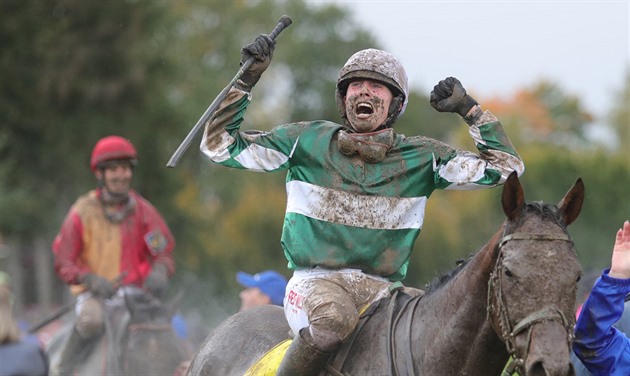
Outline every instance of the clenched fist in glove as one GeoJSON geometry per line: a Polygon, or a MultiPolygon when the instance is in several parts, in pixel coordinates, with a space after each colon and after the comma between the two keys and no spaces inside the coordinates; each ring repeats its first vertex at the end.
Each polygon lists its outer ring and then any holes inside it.
{"type": "Polygon", "coordinates": [[[81,281],[94,296],[104,298],[109,298],[113,296],[116,290],[113,283],[106,279],[102,277],[92,273],[88,273],[83,277],[81,281]]]}
{"type": "Polygon", "coordinates": [[[150,273],[147,277],[144,283],[144,287],[154,296],[160,298],[168,286],[168,270],[166,266],[160,263],[153,264],[152,269],[150,273]]]}
{"type": "Polygon", "coordinates": [[[434,88],[430,95],[430,103],[433,108],[440,112],[449,112],[456,113],[465,118],[471,108],[478,104],[476,100],[466,93],[466,91],[459,80],[453,77],[449,77],[440,81],[434,88]]]}
{"type": "Polygon", "coordinates": [[[276,42],[264,33],[255,38],[253,42],[243,47],[241,51],[241,60],[240,64],[241,66],[251,57],[255,58],[250,67],[241,75],[235,86],[242,90],[248,91],[256,85],[264,71],[267,69],[271,61],[276,42]]]}

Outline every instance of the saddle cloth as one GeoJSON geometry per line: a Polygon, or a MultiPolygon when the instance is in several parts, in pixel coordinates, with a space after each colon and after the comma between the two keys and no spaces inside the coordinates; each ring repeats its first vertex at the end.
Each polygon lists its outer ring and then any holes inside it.
{"type": "Polygon", "coordinates": [[[278,344],[270,350],[245,372],[244,376],[275,376],[280,363],[293,339],[287,339],[278,344]]]}
{"type": "MultiPolygon", "coordinates": [[[[286,339],[275,346],[264,355],[245,372],[244,376],[275,376],[282,360],[293,339],[286,339]]],[[[359,310],[360,320],[350,340],[346,342],[335,356],[336,366],[339,368],[345,359],[347,352],[352,345],[355,336],[360,331],[362,326],[383,301],[387,301],[389,298],[385,298],[378,301],[366,305],[359,310]]],[[[390,286],[390,298],[397,299],[395,294],[391,295],[395,290],[406,290],[400,282],[396,282],[390,286]]],[[[407,300],[411,296],[422,295],[425,293],[421,290],[413,289],[406,289],[410,295],[405,294],[407,300]]]]}

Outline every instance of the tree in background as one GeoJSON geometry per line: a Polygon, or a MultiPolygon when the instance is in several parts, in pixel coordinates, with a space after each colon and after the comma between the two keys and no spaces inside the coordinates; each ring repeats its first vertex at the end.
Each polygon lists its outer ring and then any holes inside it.
{"type": "MultiPolygon", "coordinates": [[[[0,230],[15,258],[6,258],[13,267],[37,268],[36,273],[19,273],[24,286],[39,288],[39,300],[57,295],[61,288],[52,288],[56,279],[47,280],[46,270],[52,270],[50,247],[53,237],[73,199],[95,185],[88,163],[91,149],[99,138],[109,134],[117,134],[131,139],[138,148],[140,164],[136,185],[173,223],[185,223],[186,219],[172,203],[169,193],[178,189],[178,181],[167,176],[164,170],[151,161],[166,159],[166,153],[161,145],[175,133],[169,124],[178,115],[166,101],[167,74],[172,66],[160,54],[166,46],[155,34],[163,27],[169,27],[169,14],[160,4],[148,2],[89,2],[73,1],[27,2],[8,0],[0,3],[0,11],[7,20],[0,25],[0,43],[2,47],[0,62],[0,121],[2,128],[0,139],[0,213],[0,230]]],[[[17,291],[17,297],[33,304],[34,291],[17,291]]]]}
{"type": "MultiPolygon", "coordinates": [[[[230,292],[235,264],[248,260],[263,247],[281,259],[277,229],[257,229],[255,223],[270,223],[258,209],[262,203],[274,203],[259,187],[236,184],[230,174],[200,173],[198,152],[192,147],[177,170],[168,170],[164,166],[170,155],[211,101],[230,80],[238,68],[241,47],[262,32],[269,32],[282,14],[287,13],[296,21],[291,30],[293,38],[282,36],[273,68],[257,90],[263,95],[274,94],[256,110],[256,120],[273,125],[305,112],[336,116],[332,86],[336,78],[334,74],[353,51],[374,44],[370,36],[350,21],[347,13],[333,6],[309,8],[302,2],[165,2],[89,2],[62,0],[42,3],[8,0],[0,3],[0,11],[7,20],[0,27],[0,43],[3,47],[0,59],[0,158],[0,211],[7,214],[0,219],[0,230],[11,267],[27,286],[52,286],[47,277],[32,279],[51,267],[49,249],[52,238],[74,198],[94,186],[88,166],[90,152],[97,139],[108,134],[117,134],[131,139],[138,148],[140,165],[134,186],[162,210],[177,239],[176,254],[179,270],[190,270],[204,280],[206,294],[218,291],[228,300],[239,287],[230,292]],[[247,215],[224,221],[221,208],[231,205],[243,205],[248,197],[252,199],[246,207],[264,217],[247,215]],[[32,266],[30,261],[47,258],[37,273],[21,273],[19,269],[32,266]],[[231,243],[250,238],[242,243],[255,249],[232,249],[231,243]],[[251,220],[252,226],[229,226],[232,221],[251,220]],[[321,53],[327,42],[337,47],[321,53]],[[234,232],[234,228],[243,228],[250,233],[234,232]]],[[[44,291],[20,291],[29,304],[59,289],[44,291]]],[[[278,176],[267,184],[282,187],[282,177],[278,176]]],[[[252,258],[275,266],[275,258],[252,258]]]]}
{"type": "MultiPolygon", "coordinates": [[[[611,121],[600,125],[615,130],[618,139],[625,139],[625,146],[616,148],[589,140],[587,129],[595,119],[584,110],[579,99],[567,93],[558,86],[545,81],[517,91],[509,98],[489,98],[482,101],[502,122],[526,164],[526,169],[521,181],[527,194],[526,200],[539,201],[553,200],[564,195],[564,188],[581,176],[586,186],[587,195],[580,220],[575,223],[572,232],[579,255],[585,270],[607,266],[604,252],[610,245],[605,232],[614,231],[630,212],[630,196],[627,192],[630,185],[630,150],[627,143],[630,117],[626,116],[630,83],[627,79],[616,103],[610,104],[613,108],[611,121]]],[[[425,224],[413,254],[406,283],[421,286],[433,277],[455,266],[456,260],[467,257],[481,247],[504,219],[500,206],[500,189],[472,192],[443,192],[435,195],[427,207],[426,216],[434,219],[425,224]]],[[[451,142],[459,148],[472,148],[464,127],[451,128],[451,142]]]]}
{"type": "Polygon", "coordinates": [[[618,90],[617,95],[618,101],[612,105],[614,105],[610,113],[608,120],[615,131],[616,137],[616,149],[622,153],[626,157],[630,160],[630,106],[627,104],[630,103],[630,70],[628,68],[624,82],[624,86],[618,90]]]}
{"type": "MultiPolygon", "coordinates": [[[[252,104],[243,128],[269,129],[273,126],[301,118],[318,118],[339,119],[334,98],[334,87],[338,70],[352,53],[367,46],[375,46],[374,40],[354,22],[346,11],[332,5],[308,7],[302,1],[284,2],[263,1],[254,3],[226,2],[207,4],[178,2],[171,4],[174,11],[182,15],[178,28],[186,35],[186,40],[173,46],[173,54],[187,57],[184,75],[174,90],[178,105],[187,108],[187,116],[179,138],[172,139],[168,145],[172,152],[222,88],[229,82],[238,69],[241,48],[259,34],[270,32],[282,14],[289,14],[294,22],[279,38],[272,65],[258,84],[253,95],[263,99],[252,104]],[[180,98],[196,98],[194,102],[180,98]]],[[[222,317],[238,309],[237,292],[239,288],[234,277],[235,270],[252,271],[266,269],[287,270],[280,243],[280,237],[285,198],[284,175],[260,176],[254,173],[243,176],[228,170],[210,168],[199,165],[207,162],[200,156],[197,145],[193,145],[174,172],[184,184],[184,193],[177,196],[182,210],[197,219],[196,244],[185,252],[186,268],[204,277],[203,296],[223,302],[215,306],[222,317]]]]}
{"type": "MultiPolygon", "coordinates": [[[[0,268],[4,269],[12,255],[20,254],[14,266],[23,280],[26,303],[37,303],[49,295],[59,301],[50,259],[50,243],[73,199],[95,184],[88,167],[89,154],[97,139],[112,132],[130,138],[138,148],[140,164],[134,185],[162,211],[177,240],[175,255],[179,267],[174,282],[185,291],[184,306],[198,304],[210,326],[238,310],[238,287],[233,274],[238,270],[287,269],[280,245],[280,234],[285,200],[284,175],[241,174],[225,169],[206,167],[194,142],[176,169],[164,168],[168,158],[218,93],[235,75],[240,58],[240,48],[261,33],[269,33],[283,13],[290,15],[295,23],[279,37],[273,62],[253,94],[265,99],[251,105],[243,128],[264,129],[298,119],[339,119],[333,96],[337,72],[351,54],[366,47],[380,48],[372,35],[353,22],[348,12],[333,5],[308,6],[302,1],[140,2],[136,1],[90,2],[67,0],[40,2],[0,1],[0,128],[0,236],[8,246],[0,250],[0,268]],[[37,273],[23,273],[38,265],[37,273]]],[[[563,189],[581,175],[588,191],[583,213],[572,231],[584,266],[605,265],[607,256],[597,252],[610,247],[608,235],[630,211],[627,189],[630,185],[628,103],[630,95],[629,75],[607,120],[618,135],[617,148],[590,142],[586,131],[595,119],[582,108],[579,100],[551,82],[540,82],[516,92],[512,98],[481,101],[500,118],[526,163],[523,184],[530,200],[551,200],[564,195],[563,189]]],[[[428,220],[415,247],[406,284],[418,287],[482,246],[503,220],[498,189],[475,192],[437,192],[427,209],[428,220]]],[[[455,116],[436,113],[428,103],[428,92],[411,91],[408,108],[396,124],[397,131],[409,136],[423,135],[443,140],[458,147],[472,149],[465,124],[455,116]]]]}

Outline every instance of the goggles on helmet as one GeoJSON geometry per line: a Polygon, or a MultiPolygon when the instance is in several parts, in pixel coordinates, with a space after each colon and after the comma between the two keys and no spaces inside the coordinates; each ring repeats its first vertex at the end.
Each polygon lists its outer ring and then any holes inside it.
{"type": "Polygon", "coordinates": [[[351,156],[357,153],[365,161],[369,163],[376,163],[381,161],[385,158],[386,154],[392,146],[394,141],[394,133],[392,127],[379,131],[367,133],[349,133],[343,130],[339,130],[338,143],[338,147],[341,152],[346,155],[351,156]]]}

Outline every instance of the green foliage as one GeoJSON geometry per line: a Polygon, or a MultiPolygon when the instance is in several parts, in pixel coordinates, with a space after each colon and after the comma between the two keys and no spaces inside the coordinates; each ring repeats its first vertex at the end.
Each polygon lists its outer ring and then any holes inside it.
{"type": "Polygon", "coordinates": [[[627,73],[624,82],[624,86],[617,92],[617,100],[608,118],[609,121],[616,134],[617,148],[623,154],[630,160],[630,106],[628,105],[630,102],[630,69],[627,69],[627,73]]]}
{"type": "Polygon", "coordinates": [[[435,192],[428,201],[423,228],[414,248],[410,263],[409,271],[405,283],[414,286],[421,287],[435,277],[454,267],[457,260],[466,259],[483,246],[498,229],[504,218],[500,205],[501,187],[474,191],[443,191],[435,192]]]}
{"type": "MultiPolygon", "coordinates": [[[[238,270],[253,272],[270,267],[289,275],[279,241],[286,198],[283,174],[255,174],[209,166],[197,150],[199,135],[176,169],[165,169],[166,161],[219,92],[228,84],[238,69],[241,47],[261,33],[270,33],[282,14],[289,14],[295,23],[280,35],[272,64],[253,92],[253,100],[242,127],[265,130],[285,122],[320,119],[340,120],[334,97],[337,72],[351,54],[366,47],[379,48],[372,35],[353,21],[347,11],[333,5],[308,6],[304,1],[134,1],[88,2],[65,0],[42,2],[1,0],[0,47],[0,234],[26,249],[37,240],[50,243],[73,199],[95,185],[88,164],[91,148],[100,137],[114,133],[130,138],[140,152],[134,186],[162,212],[176,236],[177,286],[190,293],[185,304],[202,304],[216,321],[238,309],[238,287],[233,274],[238,270]]],[[[527,199],[557,201],[580,175],[586,184],[587,199],[580,219],[570,228],[585,265],[607,265],[613,233],[630,213],[629,201],[628,108],[630,80],[628,75],[608,120],[618,134],[618,149],[593,147],[584,132],[593,119],[582,110],[579,99],[568,95],[555,84],[542,82],[516,93],[514,99],[485,101],[481,104],[499,116],[527,165],[523,180],[527,199]]],[[[495,232],[504,218],[499,205],[500,188],[471,192],[436,192],[428,204],[425,225],[416,245],[406,283],[419,286],[475,251],[495,232]]],[[[428,93],[411,92],[407,109],[396,124],[396,130],[408,136],[423,135],[445,141],[460,148],[473,149],[465,124],[455,115],[435,112],[428,103],[428,93]]]]}
{"type": "MultiPolygon", "coordinates": [[[[51,240],[74,199],[95,185],[87,164],[92,147],[99,138],[114,133],[130,138],[140,152],[134,187],[157,206],[169,223],[177,239],[176,257],[179,270],[199,273],[200,281],[211,281],[220,287],[209,290],[236,301],[234,282],[225,290],[220,281],[232,280],[236,269],[255,271],[261,267],[287,268],[278,242],[285,196],[282,177],[256,176],[209,168],[192,146],[176,170],[164,169],[165,162],[217,94],[229,82],[238,69],[240,48],[260,33],[269,33],[283,13],[289,14],[295,23],[280,36],[273,64],[253,94],[258,97],[248,113],[247,126],[265,130],[282,122],[313,117],[338,118],[333,93],[337,70],[354,51],[373,45],[373,39],[349,20],[349,14],[331,5],[311,9],[302,2],[146,2],[126,1],[87,3],[78,1],[26,2],[7,0],[0,5],[4,21],[0,27],[2,50],[0,78],[0,108],[2,128],[0,135],[0,194],[0,210],[12,216],[1,216],[0,233],[28,246],[36,237],[51,240]]],[[[190,279],[182,271],[181,285],[190,279]]]]}
{"type": "Polygon", "coordinates": [[[414,136],[419,135],[433,138],[444,141],[448,140],[452,132],[457,129],[466,129],[466,124],[458,116],[451,114],[439,113],[430,106],[428,94],[421,93],[411,90],[408,103],[405,111],[399,118],[394,126],[397,132],[410,136],[414,136]]]}
{"type": "Polygon", "coordinates": [[[609,265],[612,248],[616,231],[628,217],[630,210],[630,196],[628,192],[630,178],[629,159],[621,154],[611,154],[600,151],[586,154],[580,152],[563,149],[539,147],[535,150],[530,150],[524,157],[528,163],[527,170],[523,180],[524,188],[529,199],[546,201],[556,203],[579,177],[585,183],[586,197],[580,216],[576,222],[569,227],[570,232],[574,238],[584,269],[596,268],[600,269],[609,265]]]}
{"type": "Polygon", "coordinates": [[[584,111],[578,98],[565,94],[558,85],[543,81],[535,85],[532,90],[533,96],[547,109],[549,117],[553,126],[546,136],[551,141],[561,145],[586,146],[586,126],[593,120],[592,116],[584,111]]]}

